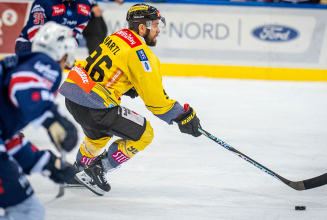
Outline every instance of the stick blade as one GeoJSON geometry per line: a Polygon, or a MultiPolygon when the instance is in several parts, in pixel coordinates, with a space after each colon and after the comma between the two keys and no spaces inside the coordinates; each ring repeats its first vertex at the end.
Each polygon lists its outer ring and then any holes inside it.
{"type": "Polygon", "coordinates": [[[322,186],[327,184],[327,173],[324,174],[310,179],[308,179],[303,181],[305,188],[305,190],[314,188],[322,186]]]}
{"type": "Polygon", "coordinates": [[[284,178],[281,178],[282,181],[289,186],[294,189],[299,191],[311,189],[319,187],[327,184],[327,173],[324,174],[313,178],[301,181],[290,181],[284,178]]]}

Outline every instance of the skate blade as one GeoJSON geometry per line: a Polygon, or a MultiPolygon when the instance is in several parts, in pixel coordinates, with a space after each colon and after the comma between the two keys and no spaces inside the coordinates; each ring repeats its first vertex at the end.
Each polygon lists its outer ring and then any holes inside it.
{"type": "Polygon", "coordinates": [[[83,171],[82,171],[80,172],[75,175],[75,179],[86,187],[94,193],[99,196],[103,196],[104,195],[106,191],[105,191],[101,189],[95,185],[90,184],[90,183],[87,179],[91,178],[83,171]]]}
{"type": "Polygon", "coordinates": [[[64,184],[65,185],[62,187],[66,188],[83,188],[86,186],[82,184],[64,184]]]}

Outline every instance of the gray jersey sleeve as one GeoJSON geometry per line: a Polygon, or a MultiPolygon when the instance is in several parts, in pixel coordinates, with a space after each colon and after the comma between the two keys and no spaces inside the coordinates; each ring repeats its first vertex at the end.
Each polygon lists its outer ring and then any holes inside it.
{"type": "Polygon", "coordinates": [[[173,124],[173,120],[185,112],[185,110],[177,101],[172,108],[167,112],[163,114],[160,115],[156,114],[154,115],[156,116],[162,120],[168,123],[169,124],[173,124]]]}

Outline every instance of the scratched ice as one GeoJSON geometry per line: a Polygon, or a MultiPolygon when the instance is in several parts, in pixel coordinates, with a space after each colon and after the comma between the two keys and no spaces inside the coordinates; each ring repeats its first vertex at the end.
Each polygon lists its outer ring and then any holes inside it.
{"type": "MultiPolygon", "coordinates": [[[[46,206],[46,220],[54,220],[108,219],[115,220],[248,220],[290,220],[327,219],[327,186],[300,192],[296,191],[204,136],[197,138],[180,133],[176,125],[170,126],[154,116],[146,109],[140,98],[133,100],[128,97],[122,97],[122,105],[146,117],[154,127],[155,137],[151,145],[124,164],[121,168],[106,175],[113,189],[102,198],[85,189],[66,189],[64,197],[46,206]],[[307,211],[294,211],[295,205],[306,205],[307,211]]],[[[195,110],[201,121],[203,129],[268,168],[286,178],[295,181],[311,178],[327,172],[327,83],[317,82],[301,82],[234,80],[201,78],[163,77],[163,81],[166,92],[170,98],[177,100],[182,104],[189,103],[195,110]]],[[[57,194],[58,186],[40,175],[35,175],[29,178],[37,195],[44,204],[57,194]]],[[[42,128],[37,132],[28,126],[24,133],[40,149],[54,149],[42,128]]],[[[68,161],[73,162],[77,149],[68,155],[68,161]]],[[[84,139],[82,130],[79,128],[80,142],[84,139]]],[[[57,102],[64,104],[64,97],[59,97],[57,102]]]]}

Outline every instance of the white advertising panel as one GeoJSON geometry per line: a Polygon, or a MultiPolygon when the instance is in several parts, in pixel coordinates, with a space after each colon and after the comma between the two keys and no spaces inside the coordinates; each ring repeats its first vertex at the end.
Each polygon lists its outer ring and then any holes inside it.
{"type": "MultiPolygon", "coordinates": [[[[152,4],[160,10],[162,16],[166,18],[167,24],[166,29],[159,34],[157,47],[152,48],[162,62],[222,65],[278,67],[299,68],[309,68],[322,69],[327,67],[327,50],[323,46],[326,39],[327,10],[321,9],[256,7],[240,6],[202,5],[158,4],[152,4]]],[[[127,10],[133,4],[127,3],[122,6],[112,3],[103,3],[99,5],[104,9],[104,17],[109,30],[109,34],[128,26],[125,20],[127,10]]]]}

